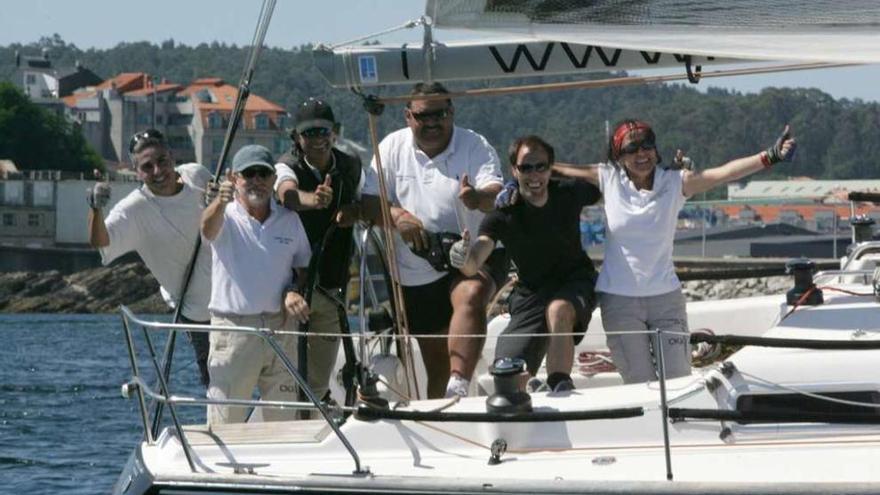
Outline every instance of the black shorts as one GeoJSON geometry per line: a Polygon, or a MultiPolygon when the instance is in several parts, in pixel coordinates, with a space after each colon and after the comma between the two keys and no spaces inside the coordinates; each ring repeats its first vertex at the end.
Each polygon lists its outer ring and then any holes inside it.
{"type": "Polygon", "coordinates": [[[573,278],[559,284],[534,290],[519,284],[512,290],[508,300],[511,318],[507,327],[502,333],[497,343],[495,355],[496,359],[503,357],[512,357],[524,359],[531,374],[536,373],[547,351],[548,341],[547,337],[531,337],[511,338],[510,335],[523,334],[547,334],[546,310],[551,301],[560,299],[568,301],[574,306],[576,313],[576,321],[573,338],[575,346],[582,340],[597,303],[595,292],[596,274],[592,273],[586,276],[573,278]]]}
{"type": "MultiPolygon", "coordinates": [[[[435,281],[427,284],[416,286],[403,286],[404,301],[410,333],[414,335],[433,335],[445,333],[448,328],[453,311],[450,297],[453,280],[460,276],[460,272],[456,270],[435,281]]],[[[499,290],[506,282],[509,269],[509,261],[505,249],[495,249],[481,270],[495,282],[495,291],[499,290]]]]}

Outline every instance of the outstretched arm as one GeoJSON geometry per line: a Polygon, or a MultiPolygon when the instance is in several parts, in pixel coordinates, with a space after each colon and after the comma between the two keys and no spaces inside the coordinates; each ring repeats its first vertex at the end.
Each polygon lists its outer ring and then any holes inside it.
{"type": "Polygon", "coordinates": [[[691,196],[708,190],[716,186],[745,177],[751,174],[769,168],[780,161],[790,161],[796,148],[796,143],[790,134],[790,128],[787,124],[782,134],[774,145],[766,150],[754,155],[733,160],[723,165],[698,172],[686,171],[683,176],[683,192],[685,196],[691,196]]]}
{"type": "Polygon", "coordinates": [[[285,180],[278,186],[277,193],[279,199],[286,208],[293,211],[297,211],[315,209],[320,209],[328,207],[332,201],[333,195],[333,191],[331,183],[332,177],[327,173],[323,182],[319,184],[314,192],[308,192],[299,189],[297,183],[292,180],[285,180]]]}
{"type": "Polygon", "coordinates": [[[596,186],[599,186],[599,175],[598,164],[576,165],[558,162],[553,164],[552,170],[563,176],[576,179],[585,180],[596,186]]]}

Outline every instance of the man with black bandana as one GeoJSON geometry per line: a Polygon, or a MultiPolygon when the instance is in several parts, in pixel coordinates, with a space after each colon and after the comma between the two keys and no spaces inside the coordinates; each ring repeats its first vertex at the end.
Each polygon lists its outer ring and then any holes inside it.
{"type": "Polygon", "coordinates": [[[519,281],[512,291],[509,302],[511,318],[507,328],[502,332],[496,347],[496,358],[519,358],[525,360],[529,374],[535,375],[543,359],[547,355],[547,384],[551,391],[560,392],[574,389],[570,373],[574,357],[574,347],[583,338],[596,303],[595,291],[596,271],[580,243],[579,218],[583,207],[598,202],[601,193],[593,184],[571,180],[563,181],[551,180],[551,167],[554,162],[554,149],[538,136],[526,136],[515,140],[508,151],[513,175],[517,182],[519,201],[489,213],[480,225],[478,238],[470,245],[470,231],[463,232],[463,239],[452,247],[451,260],[466,276],[475,273],[489,257],[497,242],[502,242],[518,268],[519,281]],[[549,338],[533,336],[536,334],[549,334],[549,338]]]}
{"type": "Polygon", "coordinates": [[[335,145],[339,126],[330,105],[320,99],[310,98],[297,107],[295,127],[291,134],[293,145],[291,151],[281,156],[275,166],[276,176],[275,191],[285,207],[298,212],[307,234],[313,252],[317,253],[328,232],[333,229],[324,247],[317,273],[317,284],[312,294],[309,329],[313,334],[308,339],[308,382],[319,398],[327,394],[340,343],[340,338],[326,335],[341,332],[337,306],[344,301],[344,291],[349,279],[349,264],[353,251],[352,226],[360,216],[359,199],[364,176],[359,158],[340,151],[335,145]]]}

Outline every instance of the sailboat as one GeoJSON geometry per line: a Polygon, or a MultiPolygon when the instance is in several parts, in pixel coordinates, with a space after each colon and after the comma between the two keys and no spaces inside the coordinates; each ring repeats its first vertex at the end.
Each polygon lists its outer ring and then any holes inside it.
{"type": "MultiPolygon", "coordinates": [[[[122,392],[137,402],[144,433],[115,486],[116,494],[191,493],[457,493],[584,493],[685,494],[820,493],[880,493],[880,370],[880,310],[876,259],[880,258],[880,244],[858,236],[839,270],[820,272],[806,259],[791,264],[792,288],[787,294],[688,304],[689,327],[712,330],[692,336],[693,343],[734,345],[738,350],[681,378],[665,379],[660,355],[660,380],[623,386],[613,371],[581,374],[575,391],[525,393],[516,384],[516,370],[496,362],[479,381],[481,395],[461,399],[419,400],[417,349],[398,360],[391,348],[407,349],[396,318],[393,276],[370,269],[370,259],[385,242],[369,229],[360,238],[360,324],[345,359],[357,354],[356,390],[331,407],[316,400],[285,403],[239,401],[241,406],[312,409],[320,419],[214,426],[181,424],[176,409],[205,406],[207,399],[175,395],[166,382],[146,383],[132,334],[139,329],[146,335],[191,327],[146,321],[122,308],[133,373],[122,392]],[[387,317],[376,317],[364,307],[376,295],[371,282],[376,278],[391,282],[387,317]],[[165,403],[173,421],[167,427],[154,427],[148,403],[165,403]]],[[[880,3],[864,0],[845,3],[820,0],[797,6],[782,1],[597,0],[427,0],[422,46],[317,47],[316,63],[333,85],[355,89],[375,104],[402,100],[368,97],[371,88],[404,83],[587,72],[662,66],[680,66],[682,73],[671,76],[640,76],[623,84],[712,77],[702,66],[733,61],[783,61],[775,70],[880,62],[880,3]],[[482,40],[444,45],[433,40],[436,28],[472,29],[482,40]]],[[[285,356],[266,329],[235,328],[261,337],[274,347],[296,380],[303,383],[291,356],[285,356]]],[[[604,346],[599,318],[594,317],[587,338],[575,352],[592,352],[604,346]]],[[[491,356],[503,315],[492,322],[484,355],[491,356]]],[[[393,255],[378,260],[393,274],[393,255]]],[[[761,67],[738,69],[741,73],[766,71],[761,67]]],[[[851,199],[880,200],[872,194],[851,199]]]]}

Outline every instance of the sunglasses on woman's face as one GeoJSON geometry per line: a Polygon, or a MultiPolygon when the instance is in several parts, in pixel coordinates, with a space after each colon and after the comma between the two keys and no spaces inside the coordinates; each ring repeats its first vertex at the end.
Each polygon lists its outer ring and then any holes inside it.
{"type": "Polygon", "coordinates": [[[248,168],[239,173],[243,179],[251,179],[257,177],[263,179],[267,178],[272,175],[274,171],[266,167],[260,166],[248,168]]]}
{"type": "Polygon", "coordinates": [[[620,149],[620,155],[628,154],[632,154],[637,152],[640,150],[653,150],[657,148],[653,139],[645,139],[638,142],[632,142],[625,146],[620,149]]]}
{"type": "Polygon", "coordinates": [[[539,172],[537,173],[545,172],[550,169],[550,164],[545,162],[539,163],[532,163],[534,164],[527,163],[519,164],[515,165],[516,169],[521,173],[526,173],[539,172]]]}

